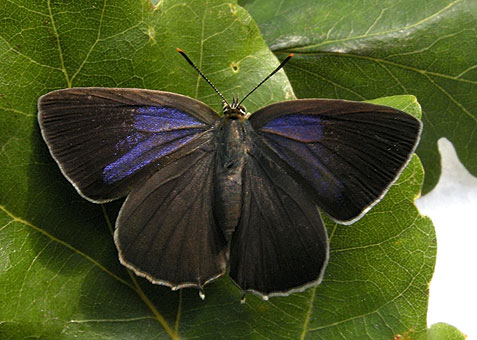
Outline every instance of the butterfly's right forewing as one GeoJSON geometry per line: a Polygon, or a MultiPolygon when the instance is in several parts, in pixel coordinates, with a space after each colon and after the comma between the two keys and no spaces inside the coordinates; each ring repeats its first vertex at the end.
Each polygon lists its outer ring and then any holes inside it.
{"type": "Polygon", "coordinates": [[[258,111],[250,117],[250,122],[268,148],[286,163],[287,173],[299,182],[304,191],[308,191],[315,202],[321,209],[337,221],[344,223],[352,223],[358,219],[380,200],[408,163],[418,143],[421,130],[421,122],[407,113],[392,108],[368,103],[339,100],[315,99],[303,99],[273,104],[258,111]]]}

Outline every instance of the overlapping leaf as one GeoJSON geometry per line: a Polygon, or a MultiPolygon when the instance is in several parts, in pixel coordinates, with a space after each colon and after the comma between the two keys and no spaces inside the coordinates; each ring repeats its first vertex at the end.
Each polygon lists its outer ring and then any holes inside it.
{"type": "Polygon", "coordinates": [[[471,0],[378,1],[320,2],[310,0],[282,1],[278,6],[275,1],[241,0],[257,22],[267,43],[278,56],[283,57],[292,51],[296,55],[286,70],[298,98],[320,97],[361,100],[400,94],[414,94],[423,107],[424,134],[418,152],[426,172],[423,192],[427,192],[435,186],[440,176],[440,157],[437,147],[437,140],[443,136],[452,141],[460,159],[471,173],[477,176],[477,77],[477,1],[471,0]]]}
{"type": "Polygon", "coordinates": [[[457,329],[454,327],[444,323],[438,323],[433,325],[432,325],[428,331],[428,340],[465,340],[467,337],[457,329]]]}

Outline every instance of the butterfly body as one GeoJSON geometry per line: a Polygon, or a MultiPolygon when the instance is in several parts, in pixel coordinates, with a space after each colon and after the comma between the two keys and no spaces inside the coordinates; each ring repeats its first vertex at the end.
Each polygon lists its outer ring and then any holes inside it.
{"type": "Polygon", "coordinates": [[[231,118],[226,114],[222,119],[217,133],[216,140],[217,148],[215,164],[216,169],[215,174],[216,175],[214,189],[214,205],[215,215],[223,231],[225,239],[229,240],[239,221],[243,199],[242,180],[244,167],[246,162],[247,153],[246,126],[249,126],[248,121],[240,118],[231,118]]]}
{"type": "Polygon", "coordinates": [[[140,89],[74,88],[50,92],[39,99],[39,122],[43,137],[63,173],[82,196],[96,203],[105,202],[127,196],[117,219],[114,238],[121,262],[136,273],[155,283],[177,289],[185,287],[201,288],[226,272],[243,291],[251,291],[265,298],[302,290],[321,281],[328,260],[329,248],[327,234],[317,207],[339,222],[352,223],[379,201],[407,164],[419,140],[421,122],[399,110],[373,104],[323,99],[296,100],[269,105],[250,115],[237,102],[225,107],[222,117],[201,101],[173,93],[140,89]]]}

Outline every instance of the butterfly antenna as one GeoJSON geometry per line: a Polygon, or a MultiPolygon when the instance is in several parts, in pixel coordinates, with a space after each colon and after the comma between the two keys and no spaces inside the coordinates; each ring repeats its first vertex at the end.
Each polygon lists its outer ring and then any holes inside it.
{"type": "Polygon", "coordinates": [[[186,60],[198,73],[214,90],[222,99],[227,105],[229,105],[227,101],[223,95],[221,93],[213,84],[200,70],[191,60],[186,54],[184,51],[178,48],[177,47],[177,52],[179,52],[186,60]]]}
{"type": "Polygon", "coordinates": [[[272,72],[263,80],[256,86],[239,102],[238,106],[240,106],[241,103],[256,90],[266,81],[282,68],[293,56],[293,54],[289,54],[273,72],[272,72]]]}

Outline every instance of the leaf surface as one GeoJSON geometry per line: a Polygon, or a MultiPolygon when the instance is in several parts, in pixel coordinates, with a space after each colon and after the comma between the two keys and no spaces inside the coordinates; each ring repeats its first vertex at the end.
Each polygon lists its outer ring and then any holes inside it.
{"type": "MultiPolygon", "coordinates": [[[[419,215],[413,203],[419,193],[423,175],[419,160],[415,157],[385,198],[355,225],[343,226],[327,222],[331,245],[331,259],[322,285],[288,297],[274,298],[267,302],[249,294],[245,304],[240,304],[240,292],[226,276],[205,287],[206,298],[203,302],[193,288],[175,292],[136,277],[119,264],[111,233],[121,201],[102,206],[92,204],[81,198],[61,174],[42,141],[36,119],[36,101],[40,95],[58,88],[77,86],[141,87],[182,93],[202,100],[218,110],[221,106],[220,100],[213,91],[176,52],[176,47],[182,48],[226,96],[243,95],[278,65],[278,61],[268,49],[251,17],[234,2],[212,1],[165,1],[155,7],[144,1],[128,1],[34,2],[21,0],[0,3],[0,16],[3,29],[0,33],[0,185],[0,339],[232,339],[341,339],[360,338],[381,339],[411,331],[420,336],[425,334],[428,287],[435,259],[435,236],[430,220],[419,215]]],[[[251,112],[269,103],[294,97],[285,74],[279,72],[246,103],[251,112]]],[[[419,107],[413,96],[380,99],[382,104],[392,105],[418,115],[419,107]]]]}

